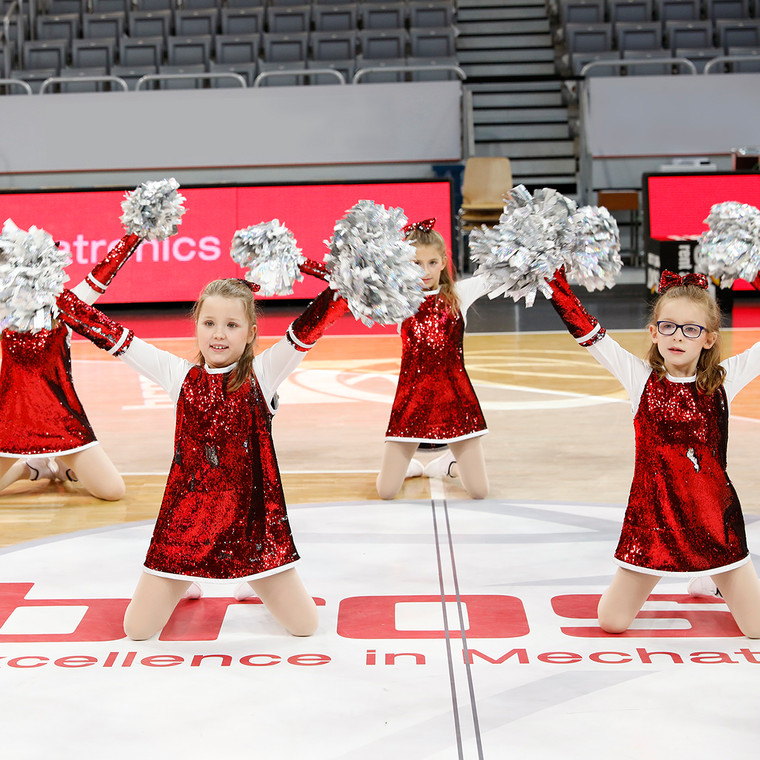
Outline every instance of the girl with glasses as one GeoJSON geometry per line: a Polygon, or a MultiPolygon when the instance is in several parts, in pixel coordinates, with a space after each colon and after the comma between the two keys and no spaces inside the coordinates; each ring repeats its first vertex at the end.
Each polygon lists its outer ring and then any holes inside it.
{"type": "Polygon", "coordinates": [[[663,273],[648,329],[652,344],[645,362],[620,347],[585,309],[569,287],[563,269],[559,269],[550,282],[552,303],[575,339],[623,384],[631,400],[636,441],[635,470],[621,536],[614,556],[618,567],[612,582],[599,601],[598,623],[608,633],[626,632],[662,575],[679,575],[712,578],[742,633],[751,638],[760,638],[760,581],[749,557],[740,503],[726,471],[727,434],[730,402],[741,389],[760,374],[760,343],[722,362],[720,355],[720,311],[707,290],[707,280],[703,275],[663,273]]]}

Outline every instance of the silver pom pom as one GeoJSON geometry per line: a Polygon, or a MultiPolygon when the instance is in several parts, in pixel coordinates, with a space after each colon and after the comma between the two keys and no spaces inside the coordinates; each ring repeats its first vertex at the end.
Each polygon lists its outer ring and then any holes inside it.
{"type": "Polygon", "coordinates": [[[705,222],[710,228],[701,235],[694,253],[696,269],[720,281],[725,288],[738,278],[751,282],[756,279],[760,270],[760,210],[754,206],[733,201],[713,205],[705,222]]]}
{"type": "Polygon", "coordinates": [[[350,311],[366,325],[400,323],[415,313],[424,299],[419,266],[415,262],[415,248],[404,239],[402,229],[407,220],[400,208],[387,208],[368,200],[361,200],[336,223],[331,241],[325,241],[330,250],[325,259],[330,285],[347,300],[350,311]]]}
{"type": "Polygon", "coordinates": [[[125,199],[122,203],[123,214],[121,220],[127,234],[134,234],[146,240],[163,240],[176,233],[182,217],[186,210],[181,204],[187,199],[176,191],[180,186],[174,178],[145,182],[130,192],[125,193],[125,199]]]}
{"type": "Polygon", "coordinates": [[[575,227],[570,219],[577,209],[575,202],[550,188],[539,189],[532,195],[523,185],[514,187],[498,223],[492,228],[473,229],[470,235],[470,255],[472,260],[478,263],[475,274],[487,277],[493,295],[503,294],[516,301],[524,297],[527,306],[532,306],[538,291],[549,297],[552,292],[546,281],[561,266],[565,264],[575,244],[575,227]]]}
{"type": "Polygon", "coordinates": [[[291,231],[276,219],[235,231],[232,241],[230,255],[235,262],[248,270],[244,276],[247,280],[258,284],[261,289],[260,294],[267,296],[292,294],[294,282],[304,280],[298,267],[305,259],[291,231]]]}
{"type": "Polygon", "coordinates": [[[69,279],[64,269],[71,261],[70,255],[59,250],[51,236],[44,230],[31,226],[28,232],[18,228],[9,218],[5,223],[0,238],[0,330],[8,328],[22,332],[38,332],[44,329],[51,329],[56,310],[56,296],[63,290],[63,284],[69,279]]]}
{"type": "Polygon", "coordinates": [[[574,213],[571,219],[574,228],[575,244],[567,262],[567,275],[569,280],[577,282],[590,291],[613,287],[617,275],[621,269],[619,229],[615,220],[605,207],[583,206],[574,213]]]}

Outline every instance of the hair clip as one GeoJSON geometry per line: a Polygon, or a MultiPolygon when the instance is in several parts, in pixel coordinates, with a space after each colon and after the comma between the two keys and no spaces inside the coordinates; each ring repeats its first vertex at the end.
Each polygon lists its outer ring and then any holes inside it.
{"type": "Polygon", "coordinates": [[[402,228],[403,233],[406,235],[416,229],[425,232],[430,232],[433,228],[437,218],[430,218],[423,220],[409,223],[402,228]]]}
{"type": "Polygon", "coordinates": [[[699,273],[688,273],[682,276],[666,269],[662,273],[657,292],[661,294],[674,287],[683,286],[693,286],[708,290],[708,281],[706,275],[699,273]]]}
{"type": "Polygon", "coordinates": [[[257,283],[249,281],[243,278],[237,278],[239,282],[245,284],[254,293],[258,292],[262,287],[257,283]]]}

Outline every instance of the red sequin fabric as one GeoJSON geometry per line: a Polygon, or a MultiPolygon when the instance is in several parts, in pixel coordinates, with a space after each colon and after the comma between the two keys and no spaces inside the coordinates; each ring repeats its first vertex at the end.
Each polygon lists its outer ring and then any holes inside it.
{"type": "Polygon", "coordinates": [[[487,430],[485,419],[464,365],[463,339],[464,335],[464,319],[460,313],[453,314],[441,296],[432,293],[426,297],[416,314],[403,322],[401,327],[402,355],[397,389],[386,434],[386,440],[403,440],[432,443],[454,441],[485,434],[487,430]]]}
{"type": "Polygon", "coordinates": [[[728,433],[728,407],[723,387],[710,395],[698,394],[695,382],[673,382],[665,378],[659,381],[653,373],[646,384],[634,421],[636,440],[635,472],[622,532],[615,557],[626,564],[663,572],[695,572],[719,568],[739,562],[748,556],[743,517],[738,498],[726,472],[726,456],[728,433]]]}
{"type": "Polygon", "coordinates": [[[197,365],[189,371],[183,383],[177,406],[174,455],[163,500],[145,563],[146,569],[160,573],[194,578],[240,579],[271,571],[298,560],[290,529],[271,432],[271,416],[254,376],[235,392],[227,392],[228,372],[209,372],[197,365]]]}
{"type": "Polygon", "coordinates": [[[2,361],[0,368],[0,454],[18,456],[60,454],[79,450],[97,441],[72,382],[68,331],[62,323],[50,330],[31,333],[6,330],[2,333],[2,361]]]}

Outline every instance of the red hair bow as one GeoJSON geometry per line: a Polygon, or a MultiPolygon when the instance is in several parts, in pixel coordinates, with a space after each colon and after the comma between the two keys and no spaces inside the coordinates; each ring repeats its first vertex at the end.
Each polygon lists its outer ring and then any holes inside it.
{"type": "Polygon", "coordinates": [[[412,230],[418,229],[424,232],[428,232],[432,230],[436,221],[436,218],[430,218],[424,220],[410,223],[404,226],[402,230],[405,235],[408,235],[412,230]]]}
{"type": "Polygon", "coordinates": [[[695,286],[706,290],[708,287],[708,279],[704,274],[698,273],[688,273],[682,276],[666,269],[662,273],[657,292],[661,294],[674,287],[683,286],[695,286]]]}
{"type": "Polygon", "coordinates": [[[258,292],[261,288],[258,283],[252,282],[242,278],[238,278],[238,281],[242,283],[246,286],[250,288],[250,290],[254,293],[258,292]]]}

